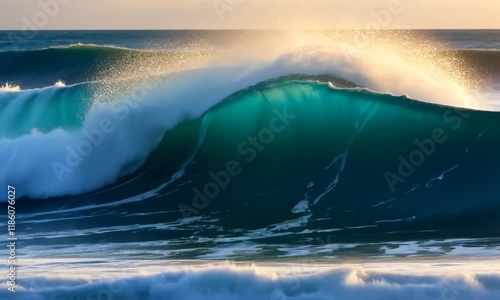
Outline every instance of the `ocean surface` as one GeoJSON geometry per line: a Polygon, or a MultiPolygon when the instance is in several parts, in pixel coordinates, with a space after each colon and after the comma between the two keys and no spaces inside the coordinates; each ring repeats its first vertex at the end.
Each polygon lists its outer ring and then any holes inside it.
{"type": "MultiPolygon", "coordinates": [[[[8,185],[15,189],[17,292],[9,292],[10,282],[3,281],[0,299],[301,299],[464,299],[500,299],[500,30],[442,31],[326,32],[228,31],[0,31],[0,190],[0,227],[3,240],[8,241],[8,185]]],[[[1,248],[0,268],[7,271],[8,246],[1,248]]]]}

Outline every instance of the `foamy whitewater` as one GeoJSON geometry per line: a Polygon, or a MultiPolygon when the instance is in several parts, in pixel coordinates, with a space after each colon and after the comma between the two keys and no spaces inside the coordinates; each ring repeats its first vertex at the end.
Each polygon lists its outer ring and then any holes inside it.
{"type": "MultiPolygon", "coordinates": [[[[274,300],[289,299],[312,299],[316,300],[331,299],[419,299],[498,299],[500,292],[498,285],[500,274],[491,275],[491,267],[487,261],[479,261],[470,269],[465,269],[462,274],[455,271],[463,266],[460,262],[443,267],[430,263],[418,264],[418,272],[413,270],[417,264],[402,264],[386,263],[382,272],[380,264],[349,265],[338,267],[334,267],[317,264],[299,265],[282,264],[258,266],[253,265],[239,266],[231,264],[210,265],[201,264],[190,266],[161,268],[164,273],[156,275],[138,275],[131,278],[128,271],[121,269],[115,269],[114,278],[107,280],[62,277],[47,279],[38,278],[30,279],[17,299],[107,299],[201,299],[270,299],[274,300]],[[53,286],[65,287],[55,292],[53,286]]],[[[0,294],[4,299],[11,295],[3,289],[0,294]]],[[[153,262],[143,261],[144,265],[153,264],[153,268],[159,269],[153,262]]],[[[111,271],[108,265],[104,272],[111,271]]]]}
{"type": "MultiPolygon", "coordinates": [[[[357,37],[351,32],[310,33],[200,32],[116,32],[110,37],[93,32],[40,32],[35,41],[14,50],[0,41],[0,186],[15,186],[19,277],[15,294],[7,290],[9,282],[2,284],[0,299],[456,299],[500,299],[500,224],[499,217],[500,144],[499,51],[485,45],[500,32],[395,32],[357,37]],[[472,36],[468,45],[454,39],[462,35],[472,36]]],[[[7,199],[1,196],[0,225],[7,227],[7,199]]]]}

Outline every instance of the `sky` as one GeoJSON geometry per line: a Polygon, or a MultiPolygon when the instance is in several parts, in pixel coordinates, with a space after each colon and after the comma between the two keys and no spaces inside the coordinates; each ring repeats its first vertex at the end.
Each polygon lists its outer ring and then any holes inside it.
{"type": "Polygon", "coordinates": [[[153,29],[331,29],[339,28],[418,29],[486,29],[491,28],[500,29],[500,0],[311,0],[86,0],[0,0],[0,29],[6,30],[21,29],[153,29]]]}

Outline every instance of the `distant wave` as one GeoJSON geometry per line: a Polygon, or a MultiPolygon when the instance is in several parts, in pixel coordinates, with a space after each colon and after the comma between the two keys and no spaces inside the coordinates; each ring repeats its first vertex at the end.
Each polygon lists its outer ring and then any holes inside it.
{"type": "Polygon", "coordinates": [[[31,53],[50,52],[56,50],[60,50],[52,53],[61,53],[61,50],[72,51],[79,49],[84,49],[98,51],[117,51],[121,50],[128,51],[144,51],[151,52],[155,50],[140,49],[130,48],[111,45],[87,44],[79,43],[74,44],[53,46],[44,48],[32,49],[18,50],[20,49],[12,50],[0,50],[0,54],[17,53],[22,53],[24,52],[31,53]]]}
{"type": "Polygon", "coordinates": [[[165,60],[172,59],[173,51],[157,51],[130,49],[111,46],[76,44],[77,45],[60,46],[34,50],[14,51],[0,51],[0,83],[12,82],[25,88],[38,88],[50,85],[59,80],[62,80],[68,84],[74,84],[94,80],[99,72],[105,70],[107,66],[120,63],[126,60],[148,56],[158,60],[165,60]]]}

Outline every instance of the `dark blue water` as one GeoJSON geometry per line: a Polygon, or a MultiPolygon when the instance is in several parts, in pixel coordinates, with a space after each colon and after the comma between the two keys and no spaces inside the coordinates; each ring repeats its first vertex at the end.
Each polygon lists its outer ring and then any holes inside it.
{"type": "MultiPolygon", "coordinates": [[[[146,31],[142,30],[132,31],[119,31],[107,30],[104,31],[0,31],[0,50],[15,50],[38,49],[57,46],[65,46],[79,44],[86,44],[109,45],[129,48],[144,49],[177,49],[196,44],[203,44],[210,46],[240,43],[257,36],[279,34],[279,32],[259,31],[224,31],[168,30],[146,31]]],[[[459,49],[500,49],[500,30],[420,30],[415,32],[429,36],[446,43],[450,48],[459,49]]]]}

